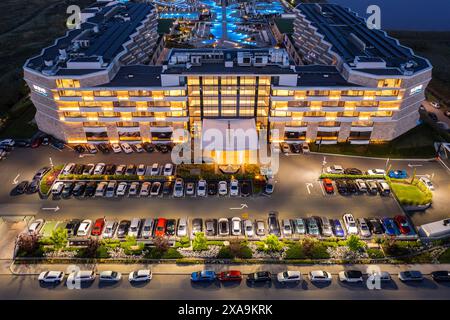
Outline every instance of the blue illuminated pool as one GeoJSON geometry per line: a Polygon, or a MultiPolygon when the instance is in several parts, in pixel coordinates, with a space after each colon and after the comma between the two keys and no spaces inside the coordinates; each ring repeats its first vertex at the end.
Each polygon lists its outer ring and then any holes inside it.
{"type": "Polygon", "coordinates": [[[199,19],[199,15],[198,13],[190,12],[168,12],[166,13],[160,13],[159,16],[160,19],[180,19],[193,20],[197,20],[199,19]]]}

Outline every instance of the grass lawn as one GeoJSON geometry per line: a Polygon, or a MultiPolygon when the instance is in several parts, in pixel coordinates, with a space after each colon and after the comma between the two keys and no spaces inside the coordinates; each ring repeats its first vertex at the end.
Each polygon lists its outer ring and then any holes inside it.
{"type": "Polygon", "coordinates": [[[445,252],[439,257],[439,262],[442,263],[450,263],[450,248],[447,248],[445,252]]]}
{"type": "Polygon", "coordinates": [[[430,203],[432,199],[432,195],[431,192],[425,192],[417,186],[413,184],[410,184],[398,182],[391,182],[390,185],[393,191],[397,197],[400,203],[406,205],[422,205],[430,203]]]}
{"type": "Polygon", "coordinates": [[[59,221],[46,221],[43,227],[40,232],[42,236],[46,238],[51,236],[53,230],[56,228],[59,223],[59,221]]]}

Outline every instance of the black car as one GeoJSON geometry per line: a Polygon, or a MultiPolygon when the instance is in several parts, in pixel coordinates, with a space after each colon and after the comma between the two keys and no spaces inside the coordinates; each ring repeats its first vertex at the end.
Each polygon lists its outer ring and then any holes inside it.
{"type": "Polygon", "coordinates": [[[100,143],[102,144],[98,144],[97,147],[103,154],[108,154],[112,151],[111,150],[108,144],[104,143],[100,143]]]}
{"type": "Polygon", "coordinates": [[[437,115],[433,112],[428,112],[428,114],[429,118],[435,122],[439,121],[438,120],[438,119],[437,115]]]}
{"type": "Polygon", "coordinates": [[[381,221],[377,218],[371,218],[369,219],[368,219],[367,223],[371,232],[374,234],[384,234],[384,230],[381,221]]]}
{"type": "Polygon", "coordinates": [[[246,197],[248,197],[249,196],[251,192],[251,188],[249,183],[247,182],[243,182],[241,186],[241,191],[240,189],[241,195],[241,196],[246,197]]]}
{"type": "Polygon", "coordinates": [[[38,179],[33,179],[30,184],[29,184],[27,189],[27,193],[31,194],[37,192],[39,188],[39,184],[40,180],[38,179]]]}
{"type": "Polygon", "coordinates": [[[354,180],[348,180],[346,181],[347,187],[347,189],[349,193],[356,193],[358,192],[358,188],[354,180]]]}
{"type": "Polygon", "coordinates": [[[105,167],[105,169],[104,174],[107,175],[114,175],[116,170],[116,165],[112,164],[107,164],[105,167]]]}
{"type": "Polygon", "coordinates": [[[166,222],[166,228],[165,232],[167,236],[171,236],[175,235],[176,224],[176,220],[174,219],[168,219],[166,222]]]}
{"type": "Polygon", "coordinates": [[[268,218],[268,224],[269,234],[273,234],[277,236],[280,236],[280,228],[278,220],[278,214],[275,212],[270,212],[268,218]]]}
{"type": "Polygon", "coordinates": [[[156,144],[156,149],[162,153],[167,153],[171,150],[169,146],[165,144],[158,144],[157,146],[156,144]]]}
{"type": "Polygon", "coordinates": [[[74,236],[76,235],[81,222],[81,220],[76,219],[72,219],[74,220],[69,221],[66,226],[67,234],[69,237],[74,236]]]}
{"type": "Polygon", "coordinates": [[[27,181],[22,181],[13,189],[13,193],[18,194],[24,194],[26,191],[28,187],[29,182],[27,181]]]}
{"type": "Polygon", "coordinates": [[[148,142],[144,142],[142,145],[145,150],[150,153],[154,151],[155,150],[155,146],[153,144],[148,142]]]}
{"type": "Polygon", "coordinates": [[[93,197],[95,193],[97,185],[98,184],[94,181],[89,181],[91,182],[88,182],[85,188],[84,196],[87,197],[93,197]]]}
{"type": "Polygon", "coordinates": [[[294,153],[301,153],[302,151],[302,149],[300,145],[298,144],[291,144],[291,151],[294,153]]]}
{"type": "Polygon", "coordinates": [[[74,174],[79,175],[83,174],[84,166],[83,164],[76,164],[72,172],[74,174]]]}
{"type": "Polygon", "coordinates": [[[247,280],[251,282],[267,282],[271,281],[271,273],[267,271],[259,271],[257,272],[256,272],[248,274],[247,280]]]}
{"type": "Polygon", "coordinates": [[[76,197],[82,196],[85,190],[86,186],[86,182],[77,182],[74,187],[72,191],[72,195],[76,197]]]}
{"type": "Polygon", "coordinates": [[[348,194],[348,189],[347,184],[345,180],[339,180],[339,179],[335,181],[336,186],[338,193],[343,195],[348,194]]]}
{"type": "Polygon", "coordinates": [[[163,195],[168,195],[172,194],[173,190],[173,182],[171,181],[166,181],[165,183],[164,181],[163,188],[163,195]]]}
{"type": "Polygon", "coordinates": [[[36,172],[33,178],[33,180],[38,180],[38,181],[42,179],[42,177],[51,169],[48,167],[44,167],[42,168],[36,172]]]}
{"type": "Polygon", "coordinates": [[[362,175],[363,173],[362,171],[356,168],[347,168],[344,170],[344,174],[353,175],[362,175]]]}
{"type": "Polygon", "coordinates": [[[80,145],[75,145],[73,148],[76,152],[81,154],[82,153],[86,152],[86,150],[84,146],[80,145]]]}
{"type": "Polygon", "coordinates": [[[217,184],[215,183],[209,183],[208,186],[208,195],[212,195],[210,196],[216,195],[218,190],[217,189],[217,184]]]}
{"type": "Polygon", "coordinates": [[[59,150],[63,150],[65,146],[64,142],[53,138],[53,139],[50,140],[50,142],[51,146],[59,150]]]}
{"type": "Polygon", "coordinates": [[[125,175],[130,176],[130,175],[134,175],[136,172],[136,166],[134,165],[128,165],[125,172],[125,175]]]}
{"type": "Polygon", "coordinates": [[[208,236],[216,236],[217,234],[217,219],[208,219],[206,220],[205,221],[205,234],[208,236]]]}
{"type": "Polygon", "coordinates": [[[19,147],[31,147],[31,144],[29,140],[25,139],[16,139],[15,142],[14,146],[19,147]]]}
{"type": "Polygon", "coordinates": [[[130,229],[131,221],[127,220],[122,220],[122,222],[121,220],[117,229],[117,237],[120,238],[125,238],[128,233],[129,227],[130,229]]]}
{"type": "Polygon", "coordinates": [[[74,185],[74,183],[72,182],[65,182],[64,185],[63,190],[61,194],[62,199],[63,198],[67,198],[71,196],[74,185]]]}
{"type": "Polygon", "coordinates": [[[438,282],[446,282],[450,281],[450,272],[448,271],[436,271],[431,273],[433,280],[437,281],[438,282]]]}

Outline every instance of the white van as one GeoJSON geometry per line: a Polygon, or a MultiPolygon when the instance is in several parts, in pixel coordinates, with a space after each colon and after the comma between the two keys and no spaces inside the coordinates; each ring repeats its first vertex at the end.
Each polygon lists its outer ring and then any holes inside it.
{"type": "Polygon", "coordinates": [[[137,218],[133,218],[131,222],[129,230],[128,235],[131,236],[138,238],[140,232],[141,220],[142,219],[137,218]]]}

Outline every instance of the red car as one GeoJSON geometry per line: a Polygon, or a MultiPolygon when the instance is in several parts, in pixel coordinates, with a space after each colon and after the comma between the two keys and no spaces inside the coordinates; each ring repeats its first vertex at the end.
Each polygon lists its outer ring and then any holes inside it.
{"type": "Polygon", "coordinates": [[[221,281],[241,281],[242,279],[242,275],[240,271],[234,270],[229,270],[231,271],[222,272],[219,274],[218,279],[221,281]]]}
{"type": "Polygon", "coordinates": [[[323,179],[323,184],[324,188],[327,193],[334,193],[334,188],[332,182],[332,180],[327,178],[323,179]]]}
{"type": "Polygon", "coordinates": [[[32,141],[31,147],[33,148],[36,148],[40,146],[42,144],[43,138],[41,137],[39,137],[35,139],[32,141]]]}
{"type": "Polygon", "coordinates": [[[91,233],[92,236],[99,236],[101,235],[105,224],[105,219],[103,218],[101,218],[96,220],[91,233]]]}
{"type": "Polygon", "coordinates": [[[157,222],[156,228],[155,231],[155,237],[163,237],[165,234],[166,228],[166,224],[167,220],[164,218],[159,218],[157,222]]]}
{"type": "Polygon", "coordinates": [[[411,229],[407,220],[405,216],[399,215],[398,215],[394,217],[394,220],[398,227],[401,233],[405,235],[409,234],[411,231],[411,229]]]}

